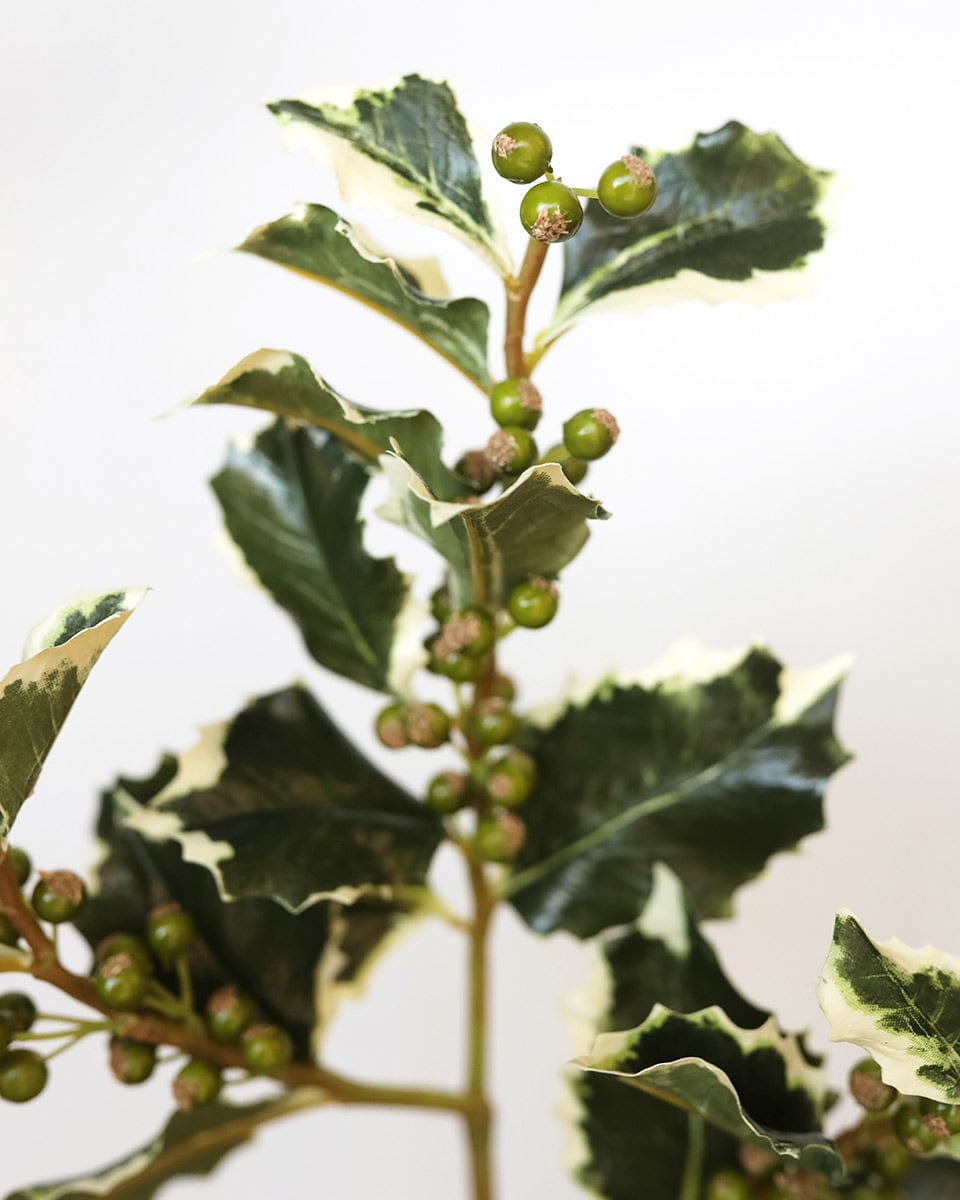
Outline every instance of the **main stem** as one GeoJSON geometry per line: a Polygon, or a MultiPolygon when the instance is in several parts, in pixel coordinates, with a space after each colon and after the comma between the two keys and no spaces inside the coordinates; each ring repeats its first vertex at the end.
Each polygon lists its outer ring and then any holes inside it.
{"type": "Polygon", "coordinates": [[[491,1108],[486,1092],[486,1064],[489,1021],[488,1008],[487,939],[493,914],[497,901],[488,885],[482,864],[474,858],[470,849],[465,849],[473,902],[473,917],[469,943],[467,1099],[468,1105],[464,1112],[470,1150],[474,1200],[492,1200],[493,1186],[490,1160],[491,1108]]]}

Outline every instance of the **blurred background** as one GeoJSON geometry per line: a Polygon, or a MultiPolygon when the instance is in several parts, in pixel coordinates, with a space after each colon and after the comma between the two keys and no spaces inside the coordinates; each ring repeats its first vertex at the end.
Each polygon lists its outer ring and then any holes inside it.
{"type": "MultiPolygon", "coordinates": [[[[828,1036],[813,993],[837,905],[850,906],[875,934],[960,951],[955,902],[957,863],[958,496],[956,146],[957,9],[942,2],[691,0],[676,5],[447,3],[340,5],[254,0],[39,0],[5,10],[0,48],[0,448],[0,675],[18,658],[27,629],[75,591],[145,583],[155,589],[94,673],[16,831],[40,866],[85,868],[95,854],[91,828],[97,790],[118,773],[147,773],[160,749],[188,747],[199,725],[231,716],[247,697],[305,678],[382,765],[416,786],[437,763],[416,749],[391,757],[371,744],[376,697],[311,665],[293,626],[265,595],[243,584],[220,542],[218,511],[206,484],[230,439],[265,422],[237,409],[168,414],[261,345],[297,350],[349,398],[374,407],[429,406],[447,425],[451,455],[486,438],[490,421],[474,389],[415,340],[355,303],[228,247],[299,199],[339,205],[333,177],[302,153],[288,153],[261,102],[323,85],[379,85],[411,70],[452,83],[467,117],[487,136],[514,118],[547,127],[566,178],[586,183],[632,143],[675,149],[732,117],[779,133],[804,160],[836,172],[832,232],[803,297],[763,308],[682,302],[632,317],[594,315],[555,347],[537,377],[547,402],[546,439],[575,409],[600,403],[616,412],[624,437],[588,480],[614,514],[563,578],[561,617],[547,630],[511,638],[507,660],[530,704],[551,699],[570,677],[649,665],[681,634],[724,649],[762,637],[790,665],[807,666],[849,650],[856,660],[840,714],[840,735],[856,757],[828,791],[828,828],[739,894],[735,919],[710,930],[744,993],[823,1046],[828,1036]]],[[[494,1085],[501,1105],[497,1148],[503,1200],[580,1195],[563,1172],[562,1065],[572,1054],[563,1001],[587,976],[587,953],[564,935],[535,943],[506,911],[497,928],[494,1085]]],[[[328,1194],[351,1200],[382,1194],[431,1200],[465,1195],[460,1130],[442,1116],[329,1110],[271,1127],[213,1175],[169,1186],[168,1200],[328,1194]]],[[[356,1076],[452,1085],[460,1077],[462,948],[455,937],[425,922],[379,966],[366,999],[340,1012],[326,1060],[356,1076]]],[[[170,1107],[165,1082],[123,1091],[106,1072],[102,1045],[85,1045],[56,1062],[51,1088],[37,1104],[0,1113],[2,1190],[100,1165],[149,1139],[170,1107]]],[[[404,255],[439,255],[453,295],[482,295],[501,316],[498,282],[458,244],[438,233],[360,214],[382,245],[404,255]]],[[[371,520],[368,545],[436,581],[433,563],[405,534],[371,520]]],[[[516,249],[524,239],[514,213],[521,189],[495,187],[516,249]]],[[[560,276],[549,263],[531,326],[549,313],[560,276]]],[[[458,896],[456,864],[440,859],[438,885],[458,896]]],[[[855,1055],[844,1047],[830,1054],[837,1080],[855,1055]]]]}

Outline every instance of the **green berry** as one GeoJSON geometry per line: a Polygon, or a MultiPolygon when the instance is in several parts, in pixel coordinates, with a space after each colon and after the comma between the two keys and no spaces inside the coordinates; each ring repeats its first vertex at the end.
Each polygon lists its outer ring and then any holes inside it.
{"type": "Polygon", "coordinates": [[[94,961],[98,964],[115,955],[125,954],[146,974],[152,974],[154,969],[154,961],[146,942],[141,938],[128,933],[117,932],[107,936],[98,943],[94,952],[94,961]]]}
{"type": "Polygon", "coordinates": [[[488,690],[490,695],[496,696],[508,702],[512,702],[516,697],[516,688],[512,679],[508,676],[496,672],[488,681],[488,690]]]}
{"type": "Polygon", "coordinates": [[[416,703],[409,706],[407,716],[407,731],[411,744],[427,749],[435,749],[447,742],[450,734],[450,719],[441,707],[433,703],[416,703]]]}
{"type": "Polygon", "coordinates": [[[555,463],[559,464],[566,478],[576,486],[582,481],[588,471],[588,464],[583,460],[574,456],[562,443],[552,447],[542,455],[540,461],[544,463],[555,463]]]}
{"type": "Polygon", "coordinates": [[[960,1105],[937,1101],[929,1098],[921,1098],[919,1102],[920,1111],[928,1127],[944,1138],[960,1131],[960,1105]]]}
{"type": "Polygon", "coordinates": [[[487,772],[486,785],[487,796],[492,803],[507,808],[517,808],[525,803],[533,791],[537,781],[537,771],[535,762],[531,756],[519,750],[514,749],[492,764],[487,772]]]}
{"type": "Polygon", "coordinates": [[[232,1043],[237,1041],[245,1028],[254,1020],[256,1013],[255,1005],[252,999],[233,985],[227,985],[214,992],[209,998],[206,1005],[207,1019],[207,1027],[212,1037],[221,1042],[232,1043]]]}
{"type": "Polygon", "coordinates": [[[32,999],[25,993],[12,991],[0,995],[0,1020],[5,1020],[14,1034],[25,1033],[31,1029],[37,1014],[36,1007],[32,999]]]}
{"type": "Polygon", "coordinates": [[[519,721],[506,702],[498,697],[488,697],[479,702],[471,714],[469,721],[470,734],[482,745],[487,746],[501,745],[512,741],[518,729],[519,721]]]}
{"type": "Polygon", "coordinates": [[[520,474],[535,462],[537,457],[537,446],[531,434],[525,429],[519,426],[506,426],[493,434],[486,445],[484,453],[499,472],[509,475],[520,474]]]}
{"type": "Polygon", "coordinates": [[[518,427],[533,431],[538,423],[542,412],[542,398],[539,391],[528,378],[512,377],[497,383],[492,389],[490,402],[491,414],[499,426],[518,427]]]}
{"type": "Polygon", "coordinates": [[[619,427],[614,417],[605,409],[585,409],[575,414],[564,423],[563,430],[564,443],[571,455],[584,460],[591,461],[599,458],[606,454],[619,437],[619,427]]]}
{"type": "Polygon", "coordinates": [[[218,1096],[222,1086],[222,1075],[219,1067],[205,1059],[193,1058],[178,1073],[173,1084],[173,1095],[178,1108],[184,1111],[190,1111],[213,1102],[218,1096]]]}
{"type": "Polygon", "coordinates": [[[879,1112],[889,1108],[899,1094],[896,1090],[882,1081],[880,1066],[871,1058],[866,1058],[854,1065],[849,1074],[848,1083],[851,1094],[860,1106],[871,1112],[879,1112]]]}
{"type": "Polygon", "coordinates": [[[944,1139],[928,1126],[918,1104],[912,1100],[903,1102],[894,1112],[892,1120],[894,1132],[905,1147],[914,1155],[922,1155],[933,1149],[944,1139]]]}
{"type": "Polygon", "coordinates": [[[511,861],[517,854],[524,840],[525,828],[520,820],[513,813],[503,812],[492,818],[484,818],[478,821],[473,843],[476,856],[483,862],[504,863],[511,861]]]}
{"type": "Polygon", "coordinates": [[[46,1064],[38,1054],[26,1049],[15,1049],[6,1052],[0,1059],[0,1097],[10,1102],[21,1103],[30,1101],[42,1092],[48,1080],[48,1072],[46,1064]]]}
{"type": "Polygon", "coordinates": [[[266,1024],[256,1024],[245,1030],[241,1039],[241,1050],[245,1064],[252,1072],[266,1074],[273,1073],[281,1069],[289,1063],[292,1057],[292,1042],[286,1031],[276,1025],[266,1024]]]}
{"type": "Polygon", "coordinates": [[[525,230],[532,238],[548,244],[563,242],[573,236],[579,229],[583,219],[583,210],[577,195],[568,187],[557,179],[536,184],[523,196],[520,207],[520,220],[525,230]]]}
{"type": "Polygon", "coordinates": [[[101,1003],[114,1011],[135,1011],[141,1007],[146,996],[150,982],[150,976],[126,953],[118,953],[104,960],[97,968],[94,978],[95,991],[101,1003]]]}
{"type": "MultiPolygon", "coordinates": [[[[464,453],[457,462],[455,469],[470,485],[474,493],[479,494],[488,490],[497,479],[497,471],[483,450],[471,450],[464,453]]],[[[438,617],[441,622],[446,618],[438,617]]]]}
{"type": "Polygon", "coordinates": [[[734,1170],[721,1170],[712,1176],[706,1189],[706,1200],[751,1200],[752,1194],[752,1185],[747,1176],[734,1170]]]}
{"type": "Polygon", "coordinates": [[[448,588],[444,584],[433,592],[430,599],[431,612],[437,622],[442,625],[449,617],[453,610],[448,588]]]}
{"type": "Polygon", "coordinates": [[[529,183],[543,175],[551,167],[552,145],[550,138],[540,126],[529,122],[513,122],[504,127],[493,140],[491,151],[493,164],[499,175],[509,181],[521,184],[529,183]]]}
{"type": "Polygon", "coordinates": [[[193,944],[195,933],[195,925],[192,917],[176,903],[167,903],[159,906],[152,911],[148,919],[146,932],[147,942],[161,964],[169,966],[188,952],[193,944]]]}
{"type": "Polygon", "coordinates": [[[32,863],[27,853],[19,847],[10,846],[8,850],[8,856],[13,868],[18,884],[22,887],[27,881],[32,869],[32,863]]]}
{"type": "Polygon", "coordinates": [[[59,924],[70,921],[75,917],[85,898],[85,887],[80,877],[71,871],[58,870],[51,872],[40,872],[40,877],[33,890],[31,901],[33,909],[41,919],[53,924],[59,924]]]}
{"type": "Polygon", "coordinates": [[[407,723],[407,704],[396,702],[388,705],[380,711],[375,720],[375,732],[381,743],[391,749],[400,749],[406,746],[409,742],[407,723]]]}
{"type": "Polygon", "coordinates": [[[527,628],[541,628],[550,622],[556,614],[559,600],[557,588],[552,582],[540,577],[535,577],[527,582],[519,584],[513,588],[508,599],[507,607],[510,615],[517,625],[527,628]]]}
{"type": "Polygon", "coordinates": [[[111,1072],[119,1082],[128,1085],[136,1085],[144,1082],[150,1078],[156,1065],[156,1049],[154,1045],[126,1037],[115,1036],[110,1039],[109,1054],[109,1064],[111,1072]]]}
{"type": "Polygon", "coordinates": [[[493,645],[496,635],[495,625],[489,613],[480,608],[473,607],[451,613],[444,624],[438,636],[432,643],[430,649],[436,659],[443,659],[453,654],[463,653],[473,657],[485,654],[493,645]]]}
{"type": "Polygon", "coordinates": [[[621,219],[639,217],[650,209],[657,197],[657,183],[653,172],[644,160],[635,155],[625,155],[608,166],[601,175],[597,189],[599,202],[606,212],[621,219]]]}
{"type": "Polygon", "coordinates": [[[890,1138],[874,1149],[871,1155],[871,1164],[876,1172],[886,1182],[896,1182],[906,1173],[912,1162],[912,1157],[907,1149],[897,1140],[890,1138]]]}
{"type": "Polygon", "coordinates": [[[0,1016],[0,1057],[14,1039],[15,1033],[9,1020],[5,1016],[0,1016]]]}
{"type": "Polygon", "coordinates": [[[451,815],[465,806],[469,798],[469,782],[466,775],[452,771],[448,771],[437,775],[428,784],[426,798],[427,805],[436,813],[442,816],[451,815]]]}
{"type": "Polygon", "coordinates": [[[4,914],[0,912],[0,945],[15,946],[20,938],[17,930],[10,919],[4,914]]]}
{"type": "Polygon", "coordinates": [[[475,656],[462,651],[458,651],[440,657],[434,656],[431,660],[430,665],[432,669],[456,683],[474,682],[484,674],[487,667],[487,658],[475,656]]]}

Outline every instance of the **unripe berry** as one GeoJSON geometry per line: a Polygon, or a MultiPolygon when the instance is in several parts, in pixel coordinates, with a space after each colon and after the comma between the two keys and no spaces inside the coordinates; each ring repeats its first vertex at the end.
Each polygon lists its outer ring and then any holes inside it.
{"type": "Polygon", "coordinates": [[[919,1103],[920,1111],[928,1128],[943,1138],[947,1137],[960,1131],[960,1105],[936,1101],[929,1098],[921,1098],[919,1103]]]}
{"type": "Polygon", "coordinates": [[[525,825],[511,812],[502,812],[493,818],[484,818],[478,821],[474,839],[474,852],[482,862],[505,863],[511,861],[519,851],[523,843],[525,835],[525,825]]]}
{"type": "Polygon", "coordinates": [[[212,1037],[221,1042],[232,1043],[237,1041],[245,1028],[252,1022],[256,1014],[256,1009],[252,999],[233,985],[227,985],[214,992],[207,1001],[207,1027],[212,1037]]]}
{"type": "Polygon", "coordinates": [[[442,745],[449,739],[450,729],[450,719],[443,709],[433,703],[409,705],[407,715],[407,728],[409,740],[412,744],[425,749],[435,749],[442,745]]]}
{"type": "Polygon", "coordinates": [[[575,486],[581,482],[587,473],[588,465],[585,461],[572,455],[565,445],[558,444],[545,451],[540,458],[540,463],[556,463],[560,465],[566,478],[575,486]]]}
{"type": "Polygon", "coordinates": [[[597,189],[599,202],[606,212],[614,216],[625,219],[639,217],[651,208],[657,196],[657,183],[653,172],[645,161],[636,155],[626,155],[607,166],[601,175],[597,189]]]}
{"type": "Polygon", "coordinates": [[[741,1173],[734,1170],[721,1170],[712,1176],[706,1190],[706,1200],[751,1200],[753,1193],[752,1185],[747,1177],[741,1173]]]}
{"type": "Polygon", "coordinates": [[[11,846],[8,849],[8,857],[19,885],[23,887],[30,875],[32,867],[31,861],[27,853],[19,847],[11,846]]]}
{"type": "Polygon", "coordinates": [[[498,383],[492,388],[490,403],[491,414],[499,426],[506,427],[518,427],[533,431],[538,423],[542,412],[542,395],[529,379],[520,377],[512,377],[498,383]]]}
{"type": "Polygon", "coordinates": [[[531,756],[519,750],[513,749],[491,765],[488,771],[485,785],[488,798],[494,804],[507,808],[517,808],[525,803],[536,786],[537,778],[537,771],[535,762],[531,756]]]}
{"type": "Polygon", "coordinates": [[[521,184],[529,183],[543,175],[551,167],[552,147],[550,139],[541,126],[528,122],[513,122],[504,127],[493,140],[491,151],[492,162],[499,175],[509,181],[521,184]]]}
{"type": "Polygon", "coordinates": [[[18,932],[12,922],[4,913],[0,913],[0,945],[13,946],[17,944],[19,937],[18,932]]]}
{"type": "Polygon", "coordinates": [[[391,749],[400,749],[406,746],[409,741],[407,722],[407,704],[396,702],[388,705],[378,714],[375,720],[375,732],[381,743],[391,749]]]}
{"type": "MultiPolygon", "coordinates": [[[[456,462],[456,471],[470,483],[474,491],[479,494],[488,490],[497,479],[498,474],[496,469],[487,457],[483,450],[469,450],[456,462]]],[[[441,622],[445,618],[437,617],[441,622]]]]}
{"type": "Polygon", "coordinates": [[[0,1019],[6,1022],[14,1034],[24,1033],[30,1030],[36,1017],[37,1012],[36,1007],[30,996],[21,992],[12,991],[0,995],[0,1019]]]}
{"type": "Polygon", "coordinates": [[[541,628],[550,622],[557,613],[559,594],[555,584],[541,577],[533,577],[528,581],[513,588],[508,599],[507,607],[510,615],[517,625],[527,628],[541,628]]]}
{"type": "Polygon", "coordinates": [[[115,1036],[110,1039],[109,1054],[109,1064],[111,1072],[119,1082],[128,1085],[137,1085],[149,1079],[153,1073],[156,1063],[156,1047],[152,1044],[121,1036],[115,1036]]]}
{"type": "Polygon", "coordinates": [[[118,953],[104,960],[98,967],[94,976],[94,985],[97,996],[103,1005],[115,1011],[135,1011],[141,1007],[146,997],[150,981],[149,975],[126,953],[118,953]]]}
{"type": "Polygon", "coordinates": [[[515,699],[516,695],[516,688],[513,681],[510,677],[500,673],[495,673],[490,679],[488,685],[489,694],[500,698],[509,703],[515,699]]]}
{"type": "Polygon", "coordinates": [[[892,1121],[894,1131],[902,1143],[911,1154],[922,1155],[932,1150],[943,1140],[942,1136],[930,1128],[925,1121],[917,1101],[908,1100],[901,1103],[893,1114],[892,1121]]]}
{"type": "Polygon", "coordinates": [[[193,1058],[180,1070],[173,1084],[173,1094],[177,1107],[182,1111],[189,1111],[213,1102],[218,1096],[222,1086],[222,1076],[220,1068],[205,1059],[193,1058]]]}
{"type": "Polygon", "coordinates": [[[126,954],[145,974],[152,975],[154,968],[153,959],[145,940],[129,933],[116,932],[102,939],[97,945],[94,952],[94,961],[98,964],[115,955],[126,954]]]}
{"type": "Polygon", "coordinates": [[[42,1092],[48,1080],[48,1069],[42,1058],[32,1051],[25,1049],[14,1049],[6,1052],[0,1059],[0,1097],[10,1102],[21,1103],[30,1101],[42,1092]]]}
{"type": "Polygon", "coordinates": [[[489,613],[480,608],[473,607],[451,613],[445,622],[439,634],[430,647],[432,654],[439,660],[461,652],[473,657],[485,654],[494,643],[496,634],[494,623],[489,613]]]}
{"type": "Polygon", "coordinates": [[[518,475],[534,463],[537,457],[537,448],[534,439],[527,430],[519,426],[507,426],[494,433],[488,441],[484,452],[492,464],[502,473],[508,475],[518,475]]]}
{"type": "Polygon", "coordinates": [[[292,1042],[286,1031],[278,1026],[270,1024],[256,1024],[245,1030],[241,1039],[241,1050],[245,1064],[251,1072],[268,1074],[276,1072],[288,1064],[292,1057],[292,1042]]]}
{"type": "Polygon", "coordinates": [[[442,585],[433,592],[430,599],[430,606],[431,612],[437,622],[442,625],[448,618],[453,610],[448,587],[442,585]]]}
{"type": "Polygon", "coordinates": [[[0,1016],[0,1057],[14,1039],[15,1033],[8,1018],[4,1016],[0,1016]]]}
{"type": "Polygon", "coordinates": [[[32,894],[31,902],[34,910],[40,918],[53,924],[58,924],[70,921],[76,916],[85,898],[85,889],[82,879],[72,871],[59,870],[51,872],[41,872],[32,894]]]}
{"type": "Polygon", "coordinates": [[[561,242],[569,239],[578,231],[583,219],[583,209],[574,191],[558,180],[536,183],[523,197],[520,207],[520,220],[525,230],[532,238],[548,244],[561,242]]]}
{"type": "Polygon", "coordinates": [[[426,798],[427,805],[436,813],[442,816],[451,815],[465,806],[469,798],[469,782],[466,775],[448,770],[436,776],[428,784],[426,798]]]}
{"type": "Polygon", "coordinates": [[[849,1076],[849,1087],[851,1094],[860,1106],[870,1112],[879,1112],[889,1108],[898,1095],[897,1090],[882,1081],[880,1067],[872,1058],[866,1058],[857,1063],[851,1070],[849,1076]]]}
{"type": "Polygon", "coordinates": [[[487,746],[501,745],[510,742],[517,732],[519,721],[506,702],[498,697],[491,696],[479,702],[470,716],[469,723],[470,734],[482,745],[487,746]]]}
{"type": "Polygon", "coordinates": [[[457,651],[441,657],[433,656],[429,665],[430,669],[456,683],[474,682],[484,674],[487,668],[487,658],[482,656],[475,656],[462,651],[457,651]]]}
{"type": "Polygon", "coordinates": [[[617,421],[606,409],[581,410],[566,421],[563,427],[564,443],[571,455],[587,461],[598,459],[607,453],[619,437],[619,427],[617,421]]]}
{"type": "Polygon", "coordinates": [[[170,965],[190,951],[195,935],[194,919],[176,903],[167,903],[159,906],[152,911],[148,919],[146,932],[147,942],[161,964],[170,965]]]}

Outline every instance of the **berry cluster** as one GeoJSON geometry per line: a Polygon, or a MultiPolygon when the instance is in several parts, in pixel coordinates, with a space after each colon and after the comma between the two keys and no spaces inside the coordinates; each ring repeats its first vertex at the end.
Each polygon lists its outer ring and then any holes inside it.
{"type": "Polygon", "coordinates": [[[533,238],[546,243],[562,242],[575,235],[583,222],[583,211],[579,196],[595,196],[606,212],[613,216],[624,219],[639,217],[649,210],[656,199],[657,185],[654,173],[646,162],[636,155],[628,154],[610,164],[601,174],[595,190],[570,188],[552,174],[553,147],[550,138],[540,126],[529,122],[514,122],[504,127],[494,138],[491,153],[494,167],[503,178],[518,184],[529,184],[545,176],[525,193],[520,206],[520,220],[527,233],[533,238]]]}

